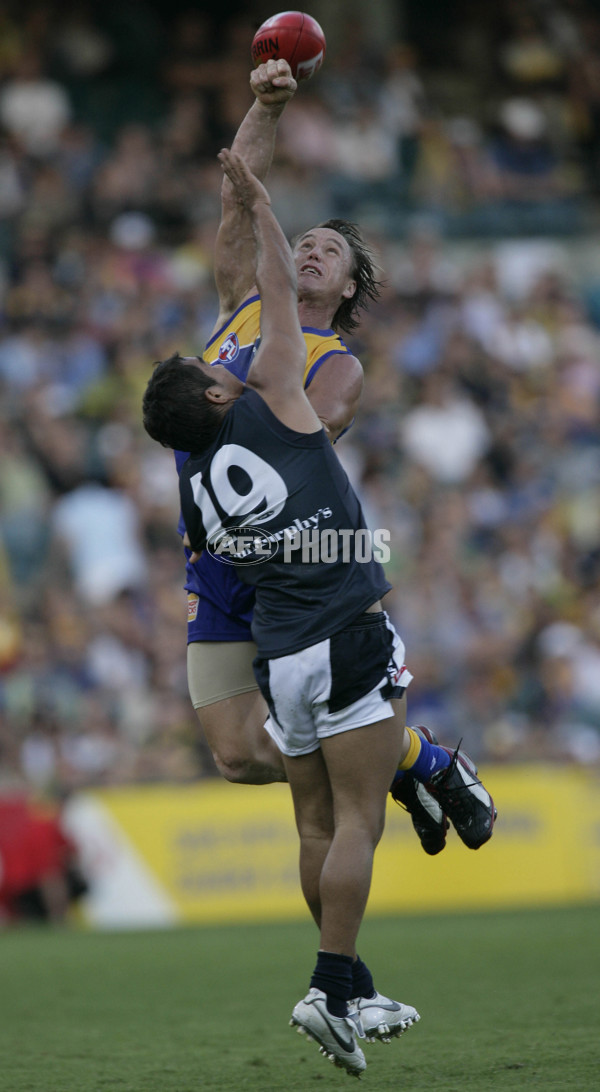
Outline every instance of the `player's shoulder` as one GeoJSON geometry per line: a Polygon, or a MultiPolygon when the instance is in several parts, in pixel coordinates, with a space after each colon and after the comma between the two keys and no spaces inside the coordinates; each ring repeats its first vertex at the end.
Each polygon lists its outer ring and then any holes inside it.
{"type": "Polygon", "coordinates": [[[326,329],[321,329],[307,325],[302,325],[302,332],[308,347],[312,349],[316,352],[321,352],[333,351],[344,354],[351,355],[351,351],[346,344],[340,334],[330,328],[326,329]]]}
{"type": "Polygon", "coordinates": [[[261,303],[257,288],[253,286],[240,300],[233,300],[226,306],[221,306],[212,332],[206,344],[207,349],[223,334],[230,328],[237,329],[254,320],[258,321],[260,317],[261,303]]]}
{"type": "Polygon", "coordinates": [[[231,364],[239,354],[252,350],[260,331],[260,298],[256,291],[244,298],[235,309],[224,317],[220,315],[212,334],[206,344],[203,356],[208,363],[220,362],[226,365],[231,364]]]}
{"type": "Polygon", "coordinates": [[[318,331],[302,327],[307,347],[307,357],[305,371],[305,388],[311,383],[319,373],[339,376],[343,379],[344,387],[349,381],[362,383],[363,377],[363,369],[359,360],[348,347],[341,337],[332,330],[328,331],[318,331]]]}

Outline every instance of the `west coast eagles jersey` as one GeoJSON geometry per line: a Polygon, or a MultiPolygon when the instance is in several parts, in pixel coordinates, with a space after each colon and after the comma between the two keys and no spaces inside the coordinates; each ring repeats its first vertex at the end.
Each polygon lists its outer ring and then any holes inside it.
{"type": "MultiPolygon", "coordinates": [[[[250,627],[254,602],[254,589],[243,582],[230,566],[224,565],[205,551],[197,564],[191,565],[188,557],[185,588],[188,592],[188,641],[238,641],[251,639],[250,627]]],[[[260,296],[254,295],[242,303],[227,322],[211,337],[203,353],[204,360],[210,364],[222,364],[244,382],[260,340],[260,296]]],[[[330,355],[350,355],[350,351],[342,339],[332,330],[319,330],[312,327],[302,327],[307,349],[304,384],[306,390],[318,371],[330,355]]],[[[177,468],[180,472],[188,453],[176,452],[177,468]]],[[[179,528],[182,535],[185,527],[181,519],[179,528]]]]}
{"type": "MultiPolygon", "coordinates": [[[[204,360],[210,364],[221,363],[244,382],[260,340],[260,315],[261,305],[259,296],[255,295],[242,303],[232,316],[210,339],[203,354],[204,360]]],[[[315,375],[326,359],[332,355],[349,354],[350,351],[341,338],[332,330],[321,330],[311,327],[301,327],[307,346],[307,358],[304,376],[304,385],[307,389],[315,375]]]]}

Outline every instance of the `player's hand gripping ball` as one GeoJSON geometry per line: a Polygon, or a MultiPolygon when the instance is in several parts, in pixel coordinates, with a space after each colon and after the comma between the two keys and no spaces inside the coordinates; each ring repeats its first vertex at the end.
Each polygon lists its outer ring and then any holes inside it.
{"type": "Polygon", "coordinates": [[[296,11],[289,11],[277,14],[265,21],[258,29],[253,40],[251,50],[252,59],[255,67],[271,59],[283,59],[289,63],[294,78],[298,80],[307,79],[314,75],[321,66],[324,58],[326,46],[324,33],[318,22],[308,14],[296,11]]]}

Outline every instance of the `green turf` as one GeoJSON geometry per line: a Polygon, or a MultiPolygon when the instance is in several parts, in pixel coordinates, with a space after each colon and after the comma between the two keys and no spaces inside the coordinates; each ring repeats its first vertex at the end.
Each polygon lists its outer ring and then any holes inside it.
{"type": "MultiPolygon", "coordinates": [[[[319,1092],[355,1086],[320,1056],[316,1047],[287,1027],[290,1010],[306,989],[316,950],[316,931],[308,923],[107,934],[47,930],[6,931],[0,938],[3,989],[0,1004],[0,1089],[5,1092],[217,1092],[319,1092]]],[[[600,1084],[600,935],[598,907],[368,920],[363,927],[360,953],[376,972],[380,989],[419,1007],[423,1020],[396,1042],[366,1046],[368,1068],[361,1084],[379,1092],[513,1092],[532,1089],[590,1092],[600,1084]]]]}

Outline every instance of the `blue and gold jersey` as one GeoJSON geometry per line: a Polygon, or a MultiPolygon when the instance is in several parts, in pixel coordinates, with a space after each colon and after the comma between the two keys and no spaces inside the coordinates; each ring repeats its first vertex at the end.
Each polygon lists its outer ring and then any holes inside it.
{"type": "MultiPolygon", "coordinates": [[[[232,316],[209,340],[203,354],[204,360],[210,364],[221,363],[244,382],[246,380],[252,359],[258,346],[260,337],[260,320],[261,304],[259,296],[255,295],[242,303],[232,316]]],[[[350,351],[342,339],[332,329],[320,330],[311,327],[301,327],[307,347],[307,359],[304,378],[304,385],[307,389],[315,375],[326,359],[331,355],[350,354],[350,351]]]]}
{"type": "Polygon", "coordinates": [[[245,382],[260,334],[260,317],[261,305],[259,296],[255,295],[246,300],[234,313],[231,317],[211,338],[206,345],[203,355],[204,360],[210,364],[222,364],[240,379],[245,382]]]}
{"type": "MultiPolygon", "coordinates": [[[[241,581],[234,571],[205,552],[197,563],[191,566],[187,550],[186,585],[188,593],[188,642],[201,641],[230,641],[251,640],[250,628],[254,603],[254,589],[241,581]]],[[[209,340],[202,356],[208,364],[222,364],[245,383],[253,357],[260,342],[260,323],[261,301],[257,294],[246,300],[209,340]]],[[[324,362],[332,355],[350,355],[350,351],[342,339],[332,329],[320,330],[310,327],[302,327],[307,349],[304,384],[306,390],[324,362]]],[[[176,452],[177,467],[179,472],[187,458],[187,453],[176,452]]],[[[180,522],[180,533],[184,529],[180,522]]]]}

